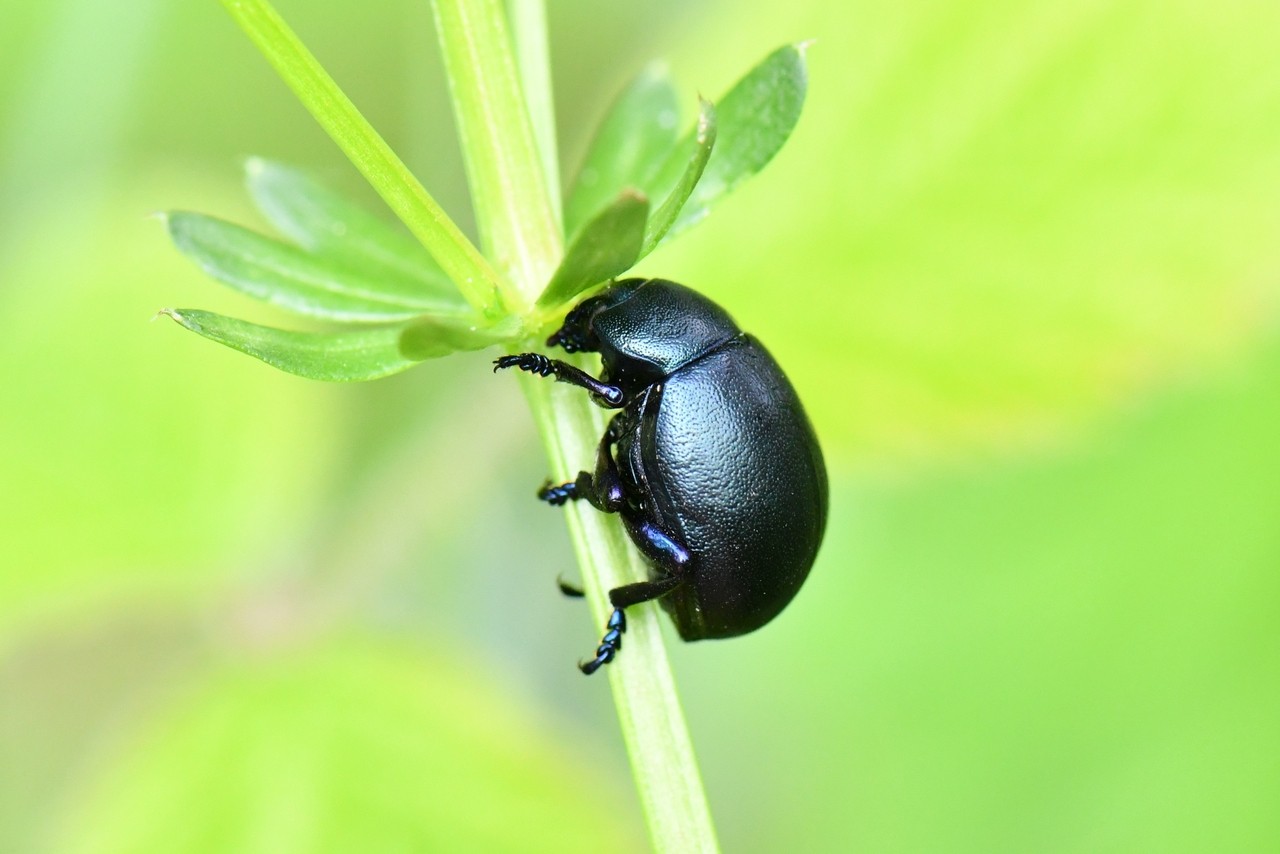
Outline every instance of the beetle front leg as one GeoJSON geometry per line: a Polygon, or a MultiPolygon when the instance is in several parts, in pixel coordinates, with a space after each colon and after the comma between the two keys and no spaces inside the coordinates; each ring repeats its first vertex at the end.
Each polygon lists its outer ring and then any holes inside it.
{"type": "Polygon", "coordinates": [[[592,393],[600,404],[606,408],[621,408],[625,403],[625,395],[620,387],[602,382],[583,371],[560,360],[551,359],[544,355],[536,353],[525,353],[499,357],[494,362],[494,371],[513,367],[545,377],[553,374],[556,380],[585,389],[592,393]]]}

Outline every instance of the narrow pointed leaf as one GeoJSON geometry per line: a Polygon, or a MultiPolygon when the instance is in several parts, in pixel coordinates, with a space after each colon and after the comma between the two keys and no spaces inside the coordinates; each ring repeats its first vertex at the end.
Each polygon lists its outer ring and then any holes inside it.
{"type": "Polygon", "coordinates": [[[575,235],[584,224],[628,187],[644,188],[670,154],[675,143],[679,119],[677,95],[663,66],[654,63],[642,71],[619,95],[598,127],[564,207],[566,234],[575,235]]]}
{"type": "Polygon", "coordinates": [[[409,324],[395,324],[324,333],[287,331],[255,324],[205,311],[182,309],[164,309],[163,313],[191,331],[260,360],[281,370],[311,379],[342,382],[376,379],[405,370],[421,359],[406,356],[401,350],[401,337],[409,324]]]}
{"type": "Polygon", "coordinates": [[[634,190],[624,190],[613,203],[587,224],[573,241],[547,287],[536,303],[539,308],[553,307],[567,302],[585,289],[623,273],[637,262],[644,239],[649,204],[645,196],[634,190]]]}
{"type": "Polygon", "coordinates": [[[412,301],[428,296],[466,308],[465,300],[450,279],[420,244],[402,230],[367,211],[363,207],[314,179],[304,171],[259,158],[250,158],[246,164],[247,185],[255,204],[270,223],[292,242],[315,254],[338,260],[355,269],[377,271],[382,290],[389,295],[400,295],[412,301]]]}
{"type": "Polygon", "coordinates": [[[177,248],[197,262],[207,274],[243,293],[299,314],[333,320],[368,322],[382,322],[409,318],[431,313],[459,313],[458,303],[425,294],[411,297],[385,285],[391,277],[356,270],[335,259],[325,259],[219,219],[194,213],[176,212],[167,216],[168,231],[177,248]]]}
{"type": "Polygon", "coordinates": [[[709,102],[703,99],[700,103],[700,113],[693,140],[694,148],[674,188],[649,220],[646,228],[640,257],[648,256],[672,227],[703,175],[716,141],[717,131],[716,108],[709,102]]]}
{"type": "Polygon", "coordinates": [[[473,307],[481,311],[492,307],[504,284],[490,265],[351,102],[267,0],[222,0],[223,5],[320,125],[452,279],[473,307]]]}
{"type": "MultiPolygon", "coordinates": [[[[743,181],[761,170],[781,148],[792,132],[800,116],[807,88],[807,76],[803,45],[788,45],[774,52],[753,69],[717,102],[718,133],[716,147],[695,189],[668,234],[676,235],[706,217],[713,204],[743,181]]],[[[668,180],[675,182],[678,178],[672,173],[668,180]]],[[[689,137],[697,138],[697,128],[689,137]]],[[[655,186],[665,188],[660,181],[655,186]]]]}

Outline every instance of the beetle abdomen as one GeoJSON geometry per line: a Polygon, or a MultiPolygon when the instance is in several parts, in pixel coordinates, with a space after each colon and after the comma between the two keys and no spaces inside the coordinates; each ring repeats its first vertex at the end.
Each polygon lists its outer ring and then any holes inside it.
{"type": "Polygon", "coordinates": [[[641,432],[654,431],[653,441],[643,441],[645,464],[657,521],[681,538],[693,557],[692,582],[662,600],[685,640],[737,636],[768,623],[796,594],[814,561],[826,522],[827,486],[825,469],[813,430],[789,381],[764,347],[753,336],[741,335],[674,372],[663,382],[656,416],[648,412],[641,432]]]}

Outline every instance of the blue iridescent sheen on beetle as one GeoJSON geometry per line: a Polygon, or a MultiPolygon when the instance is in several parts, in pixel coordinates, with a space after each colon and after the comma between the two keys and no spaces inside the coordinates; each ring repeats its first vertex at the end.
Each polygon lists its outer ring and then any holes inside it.
{"type": "Polygon", "coordinates": [[[686,641],[748,634],[772,620],[795,596],[812,566],[825,530],[828,504],[827,476],[818,441],[790,382],[759,340],[741,332],[724,309],[687,287],[660,278],[618,281],[575,307],[546,343],[569,351],[599,352],[604,368],[599,380],[564,362],[531,352],[497,358],[494,370],[514,367],[585,388],[602,407],[618,410],[600,443],[594,472],[581,472],[572,483],[544,485],[538,496],[552,505],[583,498],[601,511],[619,513],[629,535],[650,563],[650,579],[612,589],[608,594],[615,609],[600,648],[579,667],[588,675],[613,659],[621,647],[626,607],[657,598],[686,641]]]}

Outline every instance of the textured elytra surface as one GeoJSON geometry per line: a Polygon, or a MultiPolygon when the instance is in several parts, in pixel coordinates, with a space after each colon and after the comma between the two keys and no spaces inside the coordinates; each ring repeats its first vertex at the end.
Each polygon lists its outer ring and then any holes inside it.
{"type": "Polygon", "coordinates": [[[666,380],[642,419],[641,436],[645,471],[653,501],[655,521],[679,539],[693,554],[693,586],[674,593],[668,606],[685,639],[733,636],[751,631],[770,621],[794,597],[811,568],[825,525],[828,487],[818,442],[793,389],[775,361],[753,337],[743,336],[681,368],[666,380]]]}

